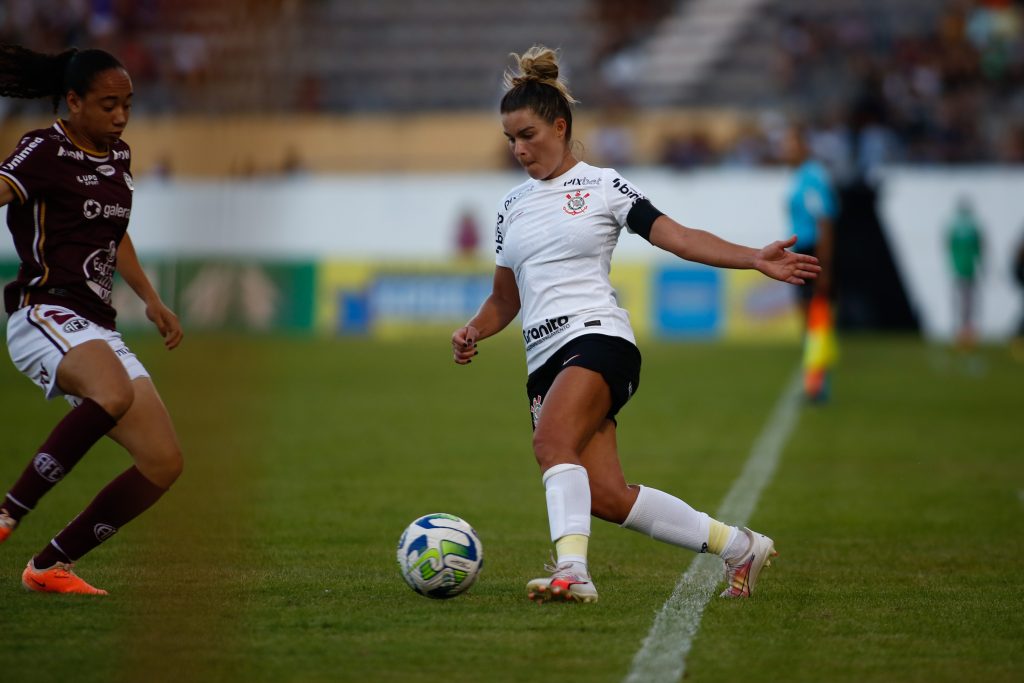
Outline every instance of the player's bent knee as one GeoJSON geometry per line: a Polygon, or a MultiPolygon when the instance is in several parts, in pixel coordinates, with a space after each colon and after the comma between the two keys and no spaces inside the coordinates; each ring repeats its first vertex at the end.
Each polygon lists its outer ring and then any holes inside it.
{"type": "Polygon", "coordinates": [[[561,442],[558,438],[553,438],[538,430],[533,437],[533,450],[538,463],[543,471],[557,464],[578,461],[578,456],[571,447],[561,442]]]}
{"type": "Polygon", "coordinates": [[[176,448],[169,448],[157,454],[152,454],[142,462],[137,462],[137,468],[153,483],[163,488],[169,488],[182,474],[184,466],[184,461],[180,450],[176,448]]]}
{"type": "Polygon", "coordinates": [[[165,458],[162,464],[163,476],[163,481],[161,485],[167,488],[177,480],[182,474],[184,467],[184,460],[180,451],[175,449],[172,454],[165,458]]]}
{"type": "Polygon", "coordinates": [[[130,383],[126,382],[95,393],[89,397],[103,408],[112,417],[116,420],[120,420],[128,411],[131,407],[134,401],[134,391],[130,383]]]}

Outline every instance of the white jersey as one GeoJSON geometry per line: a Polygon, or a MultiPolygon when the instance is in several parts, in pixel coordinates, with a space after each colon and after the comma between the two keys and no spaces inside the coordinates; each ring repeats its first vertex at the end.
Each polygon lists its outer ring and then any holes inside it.
{"type": "Polygon", "coordinates": [[[632,205],[644,195],[612,169],[599,168],[580,162],[563,175],[549,180],[529,180],[511,191],[500,205],[496,227],[496,264],[514,271],[522,306],[523,336],[526,348],[528,373],[536,370],[559,348],[572,339],[588,333],[597,333],[635,341],[627,311],[619,306],[609,279],[611,256],[632,205]]]}

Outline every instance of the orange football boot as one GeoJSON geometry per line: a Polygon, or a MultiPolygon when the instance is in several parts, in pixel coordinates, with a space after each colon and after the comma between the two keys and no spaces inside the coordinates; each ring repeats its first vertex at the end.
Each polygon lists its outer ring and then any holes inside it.
{"type": "Polygon", "coordinates": [[[11,534],[17,525],[17,521],[10,517],[6,512],[0,511],[0,543],[3,543],[11,534]]]}
{"type": "Polygon", "coordinates": [[[28,590],[42,592],[65,593],[95,595],[108,595],[107,591],[93,587],[75,574],[72,570],[72,564],[59,562],[49,568],[40,570],[35,568],[34,561],[30,561],[22,575],[22,584],[28,590]]]}

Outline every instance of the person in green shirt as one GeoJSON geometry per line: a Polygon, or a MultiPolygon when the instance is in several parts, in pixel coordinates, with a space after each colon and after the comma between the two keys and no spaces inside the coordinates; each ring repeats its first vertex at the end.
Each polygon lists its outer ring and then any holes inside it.
{"type": "Polygon", "coordinates": [[[955,283],[955,311],[956,338],[958,346],[966,348],[973,346],[976,337],[974,324],[976,283],[982,263],[982,252],[983,248],[981,230],[970,201],[962,197],[958,203],[956,212],[947,230],[947,245],[955,283]]]}

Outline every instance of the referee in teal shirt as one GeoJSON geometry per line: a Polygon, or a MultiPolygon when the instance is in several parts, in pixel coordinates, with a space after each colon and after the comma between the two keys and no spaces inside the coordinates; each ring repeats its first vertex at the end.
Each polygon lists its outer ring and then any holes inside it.
{"type": "Polygon", "coordinates": [[[790,220],[790,231],[798,237],[792,251],[813,255],[817,257],[822,269],[817,279],[799,288],[802,307],[805,311],[813,295],[831,296],[833,267],[834,222],[838,212],[838,203],[829,174],[823,164],[811,158],[804,130],[796,125],[787,130],[782,149],[784,160],[796,169],[787,197],[787,208],[790,220]]]}

